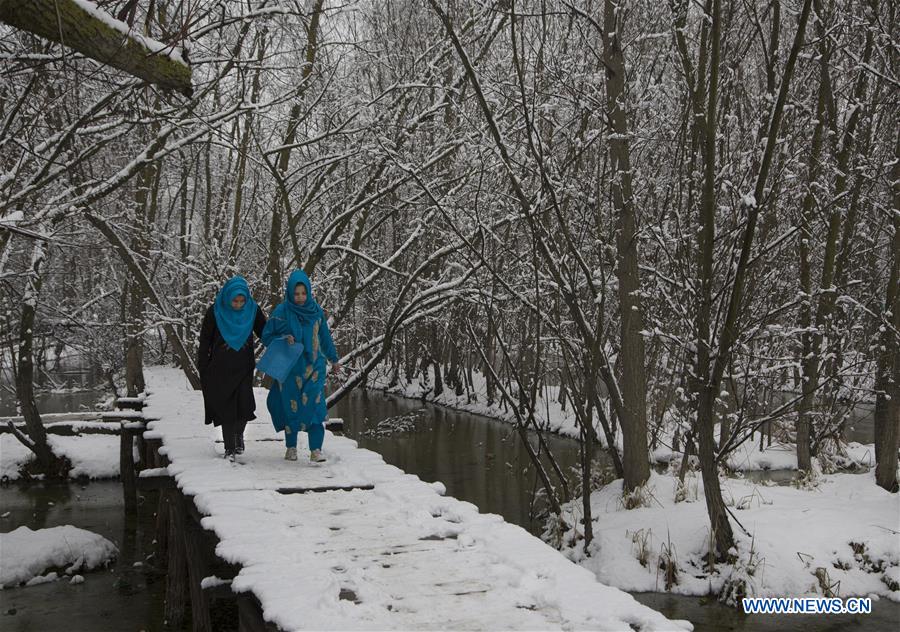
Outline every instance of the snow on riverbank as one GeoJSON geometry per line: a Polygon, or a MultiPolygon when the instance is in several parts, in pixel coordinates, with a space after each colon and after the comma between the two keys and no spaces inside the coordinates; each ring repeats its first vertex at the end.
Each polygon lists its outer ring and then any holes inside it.
{"type": "MultiPolygon", "coordinates": [[[[397,384],[390,387],[391,373],[386,367],[379,367],[369,377],[367,385],[369,389],[379,390],[411,399],[423,400],[448,407],[513,423],[516,419],[510,410],[500,405],[500,393],[496,394],[496,400],[492,405],[487,405],[487,387],[484,375],[475,370],[472,375],[474,397],[471,402],[465,392],[460,396],[445,384],[444,389],[440,396],[434,397],[432,382],[425,383],[419,378],[409,383],[401,375],[397,384]]],[[[536,407],[536,419],[542,428],[564,436],[575,438],[580,436],[575,416],[569,405],[564,411],[559,402],[559,386],[546,386],[539,392],[536,407]]]]}
{"type": "Polygon", "coordinates": [[[20,469],[29,461],[33,458],[33,454],[17,439],[11,434],[5,433],[0,435],[0,477],[5,477],[9,480],[17,480],[20,476],[20,469]]]}
{"type": "MultiPolygon", "coordinates": [[[[511,411],[500,405],[499,400],[491,405],[487,404],[486,380],[481,373],[473,370],[472,379],[474,388],[471,395],[456,395],[455,391],[446,386],[440,396],[433,396],[433,383],[422,381],[421,376],[409,383],[400,376],[398,383],[391,387],[391,371],[382,366],[370,376],[367,388],[485,416],[512,423],[516,420],[511,411]]],[[[746,441],[735,449],[727,458],[727,467],[736,472],[779,470],[797,470],[795,446],[775,441],[761,449],[758,439],[746,441]]],[[[580,436],[576,418],[569,405],[564,410],[559,401],[559,386],[545,386],[538,393],[535,416],[541,428],[560,435],[576,439],[580,436]]],[[[874,445],[851,442],[843,446],[847,453],[845,457],[837,459],[843,467],[854,469],[874,466],[874,445]]],[[[672,441],[671,434],[659,438],[659,445],[651,451],[651,461],[661,465],[682,457],[683,453],[671,449],[672,441]]],[[[617,449],[622,452],[621,433],[616,434],[617,449]]],[[[602,445],[607,444],[601,432],[599,438],[602,445]]],[[[595,415],[594,424],[599,428],[599,421],[595,415]]],[[[716,426],[716,439],[720,428],[716,426]]]]}
{"type": "Polygon", "coordinates": [[[8,533],[0,533],[0,556],[2,560],[0,567],[0,585],[4,588],[13,587],[25,583],[30,586],[58,579],[58,575],[55,571],[42,576],[43,572],[51,568],[64,569],[66,576],[91,570],[107,563],[117,555],[118,551],[113,543],[100,535],[68,525],[36,530],[22,526],[8,533]]]}
{"type": "MultiPolygon", "coordinates": [[[[746,441],[727,457],[727,466],[732,470],[738,472],[773,470],[797,470],[797,462],[796,447],[792,444],[786,444],[776,440],[761,450],[757,441],[746,441]]],[[[851,471],[862,470],[875,466],[874,444],[861,444],[854,441],[840,446],[845,451],[844,455],[828,455],[830,460],[851,471]]],[[[680,458],[681,452],[673,453],[675,458],[680,458]]],[[[815,462],[819,463],[819,457],[814,457],[815,462]]]]}
{"type": "Polygon", "coordinates": [[[119,460],[120,440],[119,435],[89,434],[78,436],[52,436],[48,438],[51,446],[55,454],[69,458],[73,468],[68,475],[72,478],[83,476],[93,479],[118,477],[120,468],[119,460]]]}
{"type": "MultiPolygon", "coordinates": [[[[688,595],[719,594],[728,581],[745,580],[748,595],[767,596],[823,595],[828,590],[841,597],[879,595],[900,603],[900,523],[900,497],[876,486],[873,473],[819,476],[814,487],[766,486],[739,479],[722,479],[725,502],[750,535],[746,535],[732,519],[739,552],[736,566],[719,565],[711,575],[704,570],[705,557],[709,550],[709,528],[702,482],[692,474],[687,481],[688,501],[675,503],[677,478],[653,473],[647,487],[651,494],[648,506],[628,511],[622,508],[622,481],[616,481],[591,495],[595,541],[589,547],[590,556],[584,555],[583,542],[571,528],[561,538],[565,555],[594,572],[600,581],[630,591],[665,591],[667,564],[673,558],[678,574],[671,592],[688,595]]],[[[566,506],[566,523],[578,525],[583,501],[579,499],[566,506]]]]}
{"type": "MultiPolygon", "coordinates": [[[[83,476],[93,479],[110,478],[118,477],[119,471],[119,435],[95,434],[77,436],[50,435],[47,439],[55,455],[68,457],[73,466],[68,476],[75,478],[83,476]]],[[[0,477],[5,476],[10,480],[18,480],[21,476],[20,470],[33,459],[33,454],[12,435],[8,433],[0,434],[0,477]]]]}

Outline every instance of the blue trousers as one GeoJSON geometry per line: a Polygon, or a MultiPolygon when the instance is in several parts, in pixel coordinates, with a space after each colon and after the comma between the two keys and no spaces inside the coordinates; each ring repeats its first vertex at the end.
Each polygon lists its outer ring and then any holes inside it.
{"type": "MultiPolygon", "coordinates": [[[[317,450],[321,449],[324,441],[324,424],[320,423],[315,424],[301,425],[301,430],[305,430],[308,435],[309,446],[310,450],[317,450]]],[[[286,447],[291,448],[296,448],[298,439],[298,433],[291,431],[290,426],[285,426],[285,437],[286,447]]]]}

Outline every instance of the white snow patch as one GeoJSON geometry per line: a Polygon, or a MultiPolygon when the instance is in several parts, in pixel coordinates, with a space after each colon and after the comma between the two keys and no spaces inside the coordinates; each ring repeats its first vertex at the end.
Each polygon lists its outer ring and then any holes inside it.
{"type": "Polygon", "coordinates": [[[86,476],[93,479],[102,478],[113,478],[119,475],[119,459],[120,437],[116,435],[97,435],[67,436],[48,436],[48,441],[55,454],[68,457],[73,466],[69,474],[71,478],[86,476]]]}
{"type": "Polygon", "coordinates": [[[138,473],[140,478],[145,478],[161,476],[167,476],[169,472],[165,466],[160,468],[150,468],[142,470],[138,473]]]}
{"type": "Polygon", "coordinates": [[[20,442],[16,437],[8,433],[0,434],[0,477],[8,477],[9,480],[16,480],[20,478],[20,470],[26,463],[32,459],[33,453],[20,442]]]}
{"type": "Polygon", "coordinates": [[[201,589],[206,589],[222,585],[226,585],[231,584],[231,579],[226,579],[220,578],[216,576],[210,576],[204,577],[201,581],[201,589]]]}
{"type": "Polygon", "coordinates": [[[51,572],[46,575],[38,575],[33,577],[25,583],[25,587],[29,587],[51,582],[55,581],[60,578],[56,572],[51,572]]]}
{"type": "MultiPolygon", "coordinates": [[[[751,596],[820,596],[824,593],[815,571],[825,569],[829,583],[840,597],[878,595],[900,601],[900,592],[891,589],[891,580],[900,578],[900,538],[897,534],[900,497],[876,486],[873,473],[820,476],[813,487],[761,486],[746,480],[721,478],[725,503],[751,535],[747,536],[732,519],[739,559],[736,567],[721,565],[711,575],[704,570],[704,556],[709,551],[709,522],[707,518],[702,481],[692,472],[687,479],[688,501],[675,502],[677,478],[653,473],[647,485],[653,499],[650,506],[626,511],[621,505],[622,483],[620,479],[591,495],[595,539],[590,546],[590,557],[583,555],[583,540],[570,528],[562,537],[566,555],[594,572],[600,581],[631,591],[664,591],[664,575],[658,569],[670,544],[677,560],[680,581],[670,591],[687,595],[703,595],[720,591],[727,581],[745,577],[751,596]],[[638,559],[643,548],[645,567],[638,559]]],[[[581,498],[566,506],[567,524],[576,524],[581,514],[581,498]]]]}
{"type": "MultiPolygon", "coordinates": [[[[120,440],[117,435],[95,434],[77,436],[48,435],[48,443],[55,455],[68,457],[73,467],[69,474],[71,478],[86,476],[93,479],[106,478],[115,478],[119,473],[119,446],[120,440]]],[[[11,480],[20,479],[20,469],[33,459],[33,454],[11,434],[1,434],[0,439],[0,476],[6,476],[11,480]]]]}
{"type": "Polygon", "coordinates": [[[0,587],[16,586],[25,582],[41,583],[52,579],[38,580],[38,576],[46,569],[68,566],[66,572],[70,574],[82,570],[90,570],[106,563],[117,555],[118,551],[114,544],[102,536],[70,525],[35,530],[22,526],[8,533],[0,533],[0,553],[2,560],[0,567],[0,587]]]}

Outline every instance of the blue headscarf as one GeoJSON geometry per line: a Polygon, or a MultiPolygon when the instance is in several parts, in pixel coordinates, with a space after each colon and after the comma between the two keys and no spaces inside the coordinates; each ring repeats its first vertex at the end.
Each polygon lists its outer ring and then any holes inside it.
{"type": "Polygon", "coordinates": [[[313,351],[312,336],[314,323],[321,319],[324,314],[323,310],[313,298],[310,281],[306,273],[301,270],[295,270],[289,277],[286,285],[284,304],[287,312],[290,316],[288,320],[292,334],[296,340],[302,342],[305,355],[310,363],[316,360],[312,355],[313,351]],[[294,295],[296,286],[301,283],[306,287],[307,298],[304,304],[298,306],[294,301],[294,295]]]}
{"type": "Polygon", "coordinates": [[[251,295],[246,280],[240,276],[235,276],[228,280],[219,291],[214,302],[214,313],[218,329],[227,345],[234,350],[240,350],[244,345],[252,330],[256,318],[257,306],[251,295]],[[246,301],[242,309],[236,311],[231,304],[232,300],[238,295],[243,295],[246,301]]]}

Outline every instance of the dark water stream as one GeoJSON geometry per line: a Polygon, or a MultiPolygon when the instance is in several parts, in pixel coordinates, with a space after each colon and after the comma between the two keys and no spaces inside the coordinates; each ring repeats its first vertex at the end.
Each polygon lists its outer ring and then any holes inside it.
{"type": "MultiPolygon", "coordinates": [[[[513,425],[490,418],[418,402],[410,399],[360,391],[354,392],[331,409],[330,416],[344,418],[346,435],[358,441],[360,446],[380,453],[386,461],[427,481],[442,481],[450,496],[476,504],[481,511],[500,514],[508,521],[519,525],[539,535],[542,523],[533,519],[531,509],[533,494],[539,487],[537,475],[513,425]],[[389,433],[389,428],[403,426],[405,431],[389,433]]],[[[571,439],[547,434],[544,438],[560,467],[573,482],[577,477],[573,473],[579,462],[578,444],[571,439]]],[[[597,459],[605,465],[609,458],[603,453],[597,459]]],[[[545,506],[538,498],[536,508],[539,512],[545,506]]],[[[532,434],[532,443],[537,451],[537,438],[532,434]]],[[[549,471],[550,463],[543,458],[544,467],[549,471]]]]}
{"type": "Polygon", "coordinates": [[[33,529],[64,525],[71,525],[100,534],[115,543],[120,551],[117,560],[107,568],[84,573],[85,582],[73,586],[66,579],[30,587],[0,590],[0,629],[6,632],[40,632],[60,630],[66,632],[163,630],[164,568],[156,567],[153,544],[156,500],[155,494],[145,495],[136,518],[126,519],[123,505],[121,484],[117,481],[98,481],[85,484],[23,484],[0,488],[0,513],[9,515],[0,519],[0,531],[7,532],[23,525],[33,529]]]}
{"type": "MultiPolygon", "coordinates": [[[[41,413],[74,412],[93,410],[98,401],[107,395],[95,388],[101,382],[101,372],[97,366],[78,357],[71,357],[62,359],[59,370],[50,376],[41,369],[38,373],[42,381],[38,383],[35,398],[38,409],[41,413]]],[[[19,414],[12,377],[5,366],[0,371],[0,416],[13,416],[19,414]]]]}
{"type": "MultiPolygon", "coordinates": [[[[31,484],[0,488],[0,514],[10,513],[0,520],[0,533],[24,525],[37,528],[68,524],[94,531],[116,542],[122,554],[110,569],[86,573],[84,584],[70,585],[66,581],[0,591],[0,630],[20,631],[163,630],[164,571],[154,565],[153,548],[155,497],[147,494],[135,521],[125,521],[119,482],[108,481],[85,484],[51,485],[31,484]]],[[[386,461],[427,481],[443,481],[449,495],[474,503],[484,512],[496,513],[536,534],[541,530],[530,509],[535,488],[535,472],[513,426],[489,418],[377,393],[354,392],[330,412],[345,419],[346,433],[364,447],[381,453],[386,461]]],[[[697,630],[899,630],[900,605],[885,600],[875,601],[873,614],[862,616],[747,616],[714,601],[659,593],[636,593],[635,598],[671,618],[691,620],[697,630]]],[[[99,399],[98,392],[47,394],[39,406],[43,412],[79,409],[82,404],[89,406],[99,399]]],[[[577,442],[549,435],[545,438],[563,470],[569,472],[579,463],[577,442]]],[[[9,399],[0,393],[0,411],[8,411],[9,399]]]]}
{"type": "MultiPolygon", "coordinates": [[[[35,399],[38,409],[41,413],[63,412],[80,412],[93,410],[98,401],[104,397],[104,393],[94,390],[77,390],[60,392],[43,391],[36,393],[35,399]]],[[[0,396],[0,416],[13,416],[19,414],[14,396],[5,393],[0,396]]]]}

